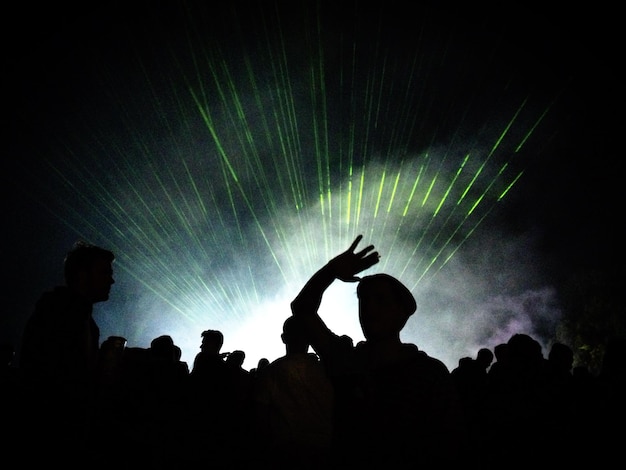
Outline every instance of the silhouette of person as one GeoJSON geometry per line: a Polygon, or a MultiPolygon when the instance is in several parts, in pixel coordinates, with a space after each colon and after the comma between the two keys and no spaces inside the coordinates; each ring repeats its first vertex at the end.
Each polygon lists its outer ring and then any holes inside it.
{"type": "Polygon", "coordinates": [[[269,359],[265,357],[261,357],[257,362],[257,366],[249,370],[254,379],[256,379],[256,378],[261,371],[270,363],[269,359]]]}
{"type": "Polygon", "coordinates": [[[223,333],[218,330],[209,329],[202,332],[202,339],[199,352],[195,356],[189,378],[189,402],[191,418],[189,425],[191,432],[189,439],[190,443],[190,451],[188,455],[188,464],[193,465],[205,462],[208,454],[217,461],[221,459],[226,459],[230,457],[228,450],[233,444],[234,437],[226,432],[231,426],[231,408],[228,404],[232,397],[229,396],[229,367],[224,360],[229,354],[221,352],[224,339],[223,333]]]}
{"type": "Polygon", "coordinates": [[[395,468],[424,465],[431,467],[456,462],[456,454],[462,443],[463,428],[459,402],[449,371],[443,362],[426,354],[413,344],[403,343],[400,339],[400,332],[416,309],[416,302],[410,291],[397,279],[387,274],[374,274],[360,278],[356,275],[378,263],[380,257],[371,244],[358,252],[354,251],[362,238],[359,234],[347,250],[332,259],[311,277],[291,304],[292,314],[301,318],[306,328],[311,345],[327,369],[335,390],[333,462],[336,467],[395,468]],[[354,347],[351,337],[337,335],[330,330],[319,316],[318,311],[324,292],[336,279],[357,283],[358,315],[365,340],[354,347]]]}
{"type": "Polygon", "coordinates": [[[214,371],[218,371],[221,375],[225,372],[224,357],[228,355],[220,352],[223,345],[224,338],[222,332],[218,330],[204,330],[201,335],[202,339],[200,347],[200,352],[195,356],[190,374],[194,379],[201,380],[206,376],[211,376],[214,371]]]}
{"type": "Polygon", "coordinates": [[[257,369],[258,371],[262,371],[263,370],[265,366],[269,365],[270,362],[268,358],[263,357],[259,359],[257,365],[257,369]]]}
{"type": "Polygon", "coordinates": [[[112,264],[115,256],[111,251],[80,241],[67,253],[64,264],[64,276],[66,285],[56,287],[53,291],[44,293],[37,302],[35,310],[27,322],[22,337],[20,361],[20,368],[29,379],[51,381],[58,385],[77,382],[90,383],[93,379],[98,359],[99,343],[99,328],[92,316],[93,304],[108,300],[111,287],[114,283],[112,264]]]}
{"type": "Polygon", "coordinates": [[[249,371],[248,371],[243,368],[243,364],[245,361],[245,352],[242,350],[234,350],[228,354],[225,359],[226,364],[229,366],[231,372],[236,370],[235,374],[244,375],[248,375],[249,371]]]}
{"type": "MultiPolygon", "coordinates": [[[[42,294],[36,303],[34,311],[27,321],[22,336],[19,368],[22,372],[29,395],[29,409],[32,413],[29,419],[42,441],[47,442],[52,439],[61,447],[68,446],[75,450],[82,447],[87,443],[89,415],[93,405],[92,400],[97,382],[100,330],[92,315],[94,304],[108,300],[111,287],[114,283],[113,270],[114,254],[109,250],[78,240],[67,254],[64,261],[64,284],[42,294]]],[[[71,453],[64,449],[64,460],[71,453]]]]}
{"type": "Polygon", "coordinates": [[[188,363],[182,360],[182,349],[177,345],[175,343],[173,347],[174,351],[174,355],[177,371],[178,369],[178,375],[182,377],[188,377],[190,372],[188,363]]]}
{"type": "Polygon", "coordinates": [[[297,468],[304,470],[328,469],[332,438],[334,391],[331,382],[317,356],[309,352],[310,346],[306,330],[300,317],[291,316],[284,321],[281,338],[285,346],[285,355],[273,361],[258,373],[254,396],[257,443],[261,448],[257,450],[262,462],[278,469],[297,468]]]}
{"type": "Polygon", "coordinates": [[[491,365],[487,372],[488,392],[498,395],[508,382],[511,368],[509,367],[510,349],[508,342],[504,342],[495,345],[493,349],[494,357],[495,361],[491,365]]]}
{"type": "Polygon", "coordinates": [[[455,385],[463,411],[467,433],[467,447],[464,459],[475,458],[477,463],[481,463],[481,456],[484,451],[486,428],[485,403],[487,395],[487,385],[488,375],[487,371],[493,360],[494,354],[489,348],[480,348],[476,354],[476,358],[464,357],[460,359],[457,367],[451,371],[451,376],[455,385]]]}
{"type": "Polygon", "coordinates": [[[119,336],[110,336],[100,345],[98,377],[101,388],[104,386],[114,386],[119,385],[122,373],[122,363],[127,342],[126,338],[119,336]]]}
{"type": "Polygon", "coordinates": [[[490,349],[486,348],[480,348],[477,353],[476,358],[466,357],[460,359],[457,367],[451,371],[451,375],[459,393],[464,405],[472,407],[479,404],[474,400],[481,400],[486,392],[487,380],[487,370],[493,361],[494,355],[490,349]]]}
{"type": "Polygon", "coordinates": [[[222,390],[223,398],[219,401],[226,418],[221,427],[222,435],[230,437],[221,446],[221,452],[225,454],[231,468],[247,468],[250,464],[251,454],[247,452],[242,452],[242,448],[249,448],[253,434],[252,428],[253,418],[252,410],[253,376],[243,366],[246,356],[244,350],[236,349],[226,355],[224,361],[226,368],[226,373],[220,386],[222,390]]]}
{"type": "Polygon", "coordinates": [[[187,384],[188,374],[185,367],[179,360],[179,350],[170,335],[161,335],[152,340],[149,348],[150,354],[150,364],[152,371],[152,388],[161,405],[168,403],[169,406],[178,406],[178,402],[184,398],[184,389],[187,384]]]}
{"type": "Polygon", "coordinates": [[[229,396],[233,403],[234,409],[240,412],[244,413],[244,408],[251,404],[251,399],[253,379],[249,371],[244,368],[243,364],[245,360],[245,352],[242,350],[234,350],[227,355],[224,361],[227,367],[226,374],[227,385],[230,389],[229,396]]]}
{"type": "Polygon", "coordinates": [[[492,443],[488,456],[489,465],[496,465],[504,458],[514,452],[519,462],[530,464],[539,454],[549,461],[555,453],[551,447],[554,439],[548,425],[548,416],[553,411],[549,409],[547,395],[547,360],[543,357],[541,344],[528,334],[516,333],[508,339],[504,361],[498,360],[490,369],[487,394],[486,440],[492,443]]]}
{"type": "Polygon", "coordinates": [[[141,398],[148,406],[144,423],[144,435],[147,439],[146,452],[136,452],[137,460],[152,467],[174,467],[186,453],[186,443],[180,431],[186,424],[185,420],[189,411],[187,407],[187,385],[188,375],[178,362],[177,348],[171,335],[163,334],[151,340],[147,365],[149,369],[149,380],[147,388],[141,398]]]}

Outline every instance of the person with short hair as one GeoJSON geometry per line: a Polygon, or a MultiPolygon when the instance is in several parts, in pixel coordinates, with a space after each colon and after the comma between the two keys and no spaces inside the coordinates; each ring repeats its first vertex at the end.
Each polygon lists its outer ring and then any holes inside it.
{"type": "Polygon", "coordinates": [[[255,421],[258,451],[261,463],[278,470],[298,468],[304,470],[324,470],[328,469],[332,439],[334,394],[332,385],[325,369],[316,355],[309,351],[310,343],[301,318],[291,315],[284,321],[281,336],[282,341],[285,346],[285,354],[270,363],[260,371],[256,379],[254,398],[255,421]]]}
{"type": "Polygon", "coordinates": [[[57,385],[69,383],[89,383],[93,381],[100,347],[100,330],[92,315],[94,303],[108,301],[111,287],[115,282],[113,276],[113,264],[115,257],[111,251],[79,240],[67,254],[64,261],[64,273],[65,285],[55,287],[52,291],[44,292],[37,302],[34,311],[28,320],[23,331],[19,362],[20,369],[28,379],[38,381],[51,381],[57,385]]]}
{"type": "Polygon", "coordinates": [[[380,257],[371,244],[358,252],[354,251],[362,238],[360,234],[347,250],[332,259],[311,277],[291,304],[292,314],[303,321],[311,345],[326,368],[333,384],[335,395],[333,462],[336,468],[411,468],[423,465],[427,468],[456,462],[455,457],[462,439],[462,415],[450,373],[443,362],[419,350],[416,345],[402,342],[399,334],[416,310],[416,302],[410,290],[396,278],[384,273],[368,275],[361,278],[356,275],[377,264],[380,257]],[[358,311],[359,320],[365,340],[354,346],[350,336],[340,336],[331,331],[319,316],[318,311],[324,292],[336,279],[357,283],[358,311]]]}
{"type": "Polygon", "coordinates": [[[94,402],[98,390],[100,365],[100,330],[93,316],[94,304],[108,301],[111,287],[115,282],[113,276],[113,264],[115,257],[112,251],[78,240],[67,254],[64,261],[64,276],[65,284],[43,293],[36,303],[34,311],[27,321],[22,336],[19,365],[25,389],[23,426],[28,427],[29,440],[48,447],[50,452],[46,454],[50,460],[57,458],[64,464],[71,462],[72,458],[82,455],[91,443],[94,402]]]}

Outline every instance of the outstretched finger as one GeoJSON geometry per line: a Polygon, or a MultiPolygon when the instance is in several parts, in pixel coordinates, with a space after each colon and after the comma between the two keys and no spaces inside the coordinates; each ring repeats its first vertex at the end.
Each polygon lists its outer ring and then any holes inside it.
{"type": "Polygon", "coordinates": [[[363,235],[358,235],[352,243],[349,249],[347,250],[350,252],[354,252],[354,251],[356,247],[363,237],[363,235]]]}
{"type": "MultiPolygon", "coordinates": [[[[369,252],[374,249],[374,245],[370,245],[368,246],[357,253],[355,253],[355,255],[362,258],[363,257],[369,252]]],[[[373,255],[374,253],[370,254],[373,255]]],[[[376,254],[377,256],[377,253],[376,254]]]]}
{"type": "Polygon", "coordinates": [[[366,269],[376,264],[380,261],[380,255],[376,252],[375,252],[368,255],[364,258],[362,258],[361,263],[362,261],[364,268],[362,269],[366,269]]]}

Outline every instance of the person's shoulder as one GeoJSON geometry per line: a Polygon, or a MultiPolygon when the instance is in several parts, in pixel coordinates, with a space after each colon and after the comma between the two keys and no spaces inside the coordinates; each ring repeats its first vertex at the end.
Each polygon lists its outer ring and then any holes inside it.
{"type": "Polygon", "coordinates": [[[290,357],[286,355],[274,359],[261,370],[257,372],[255,381],[262,385],[281,380],[280,377],[284,376],[291,367],[292,361],[290,357]]]}
{"type": "Polygon", "coordinates": [[[303,367],[310,364],[315,363],[319,363],[319,359],[315,355],[308,353],[298,353],[294,354],[287,354],[279,357],[270,363],[267,367],[273,370],[290,368],[303,367]]]}
{"type": "Polygon", "coordinates": [[[265,370],[269,369],[273,371],[274,370],[282,367],[286,364],[290,362],[290,360],[289,356],[285,355],[277,358],[270,362],[264,369],[265,370]]]}
{"type": "Polygon", "coordinates": [[[44,325],[55,324],[55,322],[62,321],[66,319],[62,314],[71,303],[71,296],[68,289],[64,287],[57,287],[53,289],[43,292],[36,301],[34,308],[27,322],[31,328],[38,326],[43,327],[44,325]]]}
{"type": "Polygon", "coordinates": [[[421,350],[416,345],[409,343],[405,343],[403,346],[405,356],[407,360],[414,363],[419,366],[430,369],[434,372],[445,374],[449,374],[450,372],[444,362],[437,358],[432,356],[421,350]]]}
{"type": "Polygon", "coordinates": [[[427,361],[432,358],[423,351],[418,348],[415,344],[409,343],[403,343],[401,346],[402,355],[408,360],[421,361],[427,361]]]}
{"type": "Polygon", "coordinates": [[[35,306],[34,314],[44,314],[48,315],[63,311],[64,312],[69,310],[74,311],[84,311],[86,306],[85,301],[69,288],[65,286],[57,286],[50,290],[43,292],[37,300],[35,306]]]}
{"type": "Polygon", "coordinates": [[[67,302],[70,297],[70,291],[67,287],[63,286],[58,286],[51,289],[44,291],[38,298],[36,303],[37,307],[42,307],[54,304],[61,302],[67,302]]]}

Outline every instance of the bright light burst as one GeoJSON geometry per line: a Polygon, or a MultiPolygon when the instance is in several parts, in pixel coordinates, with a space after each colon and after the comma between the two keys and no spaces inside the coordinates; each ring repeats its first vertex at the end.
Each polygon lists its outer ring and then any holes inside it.
{"type": "MultiPolygon", "coordinates": [[[[517,70],[497,67],[506,52],[500,44],[489,44],[488,53],[425,21],[395,37],[383,23],[355,17],[339,26],[314,8],[288,20],[279,8],[249,11],[257,27],[245,30],[237,10],[224,19],[229,35],[203,30],[204,16],[189,10],[185,30],[174,38],[170,33],[152,42],[145,30],[133,30],[123,60],[93,61],[97,70],[98,90],[71,119],[66,131],[46,157],[45,176],[56,198],[34,195],[76,235],[115,250],[117,277],[111,301],[103,306],[103,333],[126,335],[130,345],[146,345],[158,334],[171,334],[190,363],[198,349],[201,330],[215,327],[225,332],[225,350],[242,349],[248,353],[246,367],[254,367],[259,357],[275,358],[283,353],[279,329],[289,310],[289,303],[309,276],[331,257],[346,249],[357,234],[364,234],[363,246],[373,242],[383,257],[374,269],[398,276],[419,297],[498,204],[506,204],[506,194],[523,181],[525,151],[552,105],[528,91],[517,70]]],[[[351,311],[340,318],[328,318],[328,324],[359,339],[358,324],[351,311]]],[[[348,297],[334,302],[352,310],[353,286],[347,286],[348,297]]],[[[414,341],[423,347],[424,337],[414,341]]]]}

